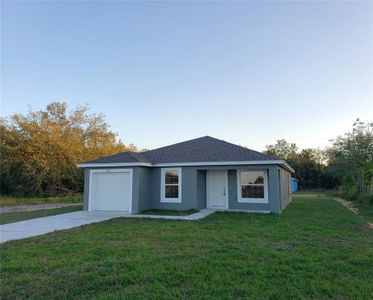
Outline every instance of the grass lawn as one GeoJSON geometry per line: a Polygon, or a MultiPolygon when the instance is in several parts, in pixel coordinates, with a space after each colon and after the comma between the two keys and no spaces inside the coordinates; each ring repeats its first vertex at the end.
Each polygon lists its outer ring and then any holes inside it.
{"type": "Polygon", "coordinates": [[[198,212],[198,210],[193,209],[181,211],[173,210],[158,210],[154,209],[156,210],[147,210],[140,212],[140,214],[153,215],[175,215],[177,216],[190,215],[198,212]]]}
{"type": "Polygon", "coordinates": [[[0,205],[1,207],[6,206],[27,205],[37,204],[54,203],[82,203],[83,201],[83,196],[81,195],[76,195],[76,196],[54,197],[22,197],[4,196],[0,196],[0,205]]]}
{"type": "Polygon", "coordinates": [[[175,299],[179,298],[208,299],[234,299],[238,298],[267,299],[373,299],[373,231],[368,228],[363,217],[350,212],[335,201],[327,198],[314,198],[299,197],[294,199],[282,215],[251,214],[234,212],[218,212],[198,221],[178,221],[172,220],[119,218],[104,222],[24,240],[8,242],[0,246],[1,271],[0,292],[1,299],[36,298],[77,299],[112,299],[116,298],[139,299],[175,299]]]}
{"type": "Polygon", "coordinates": [[[83,205],[77,205],[73,206],[69,206],[60,208],[49,209],[46,209],[30,211],[19,212],[1,213],[0,216],[0,224],[3,224],[15,222],[42,217],[60,214],[76,211],[80,211],[83,209],[83,205]]]}

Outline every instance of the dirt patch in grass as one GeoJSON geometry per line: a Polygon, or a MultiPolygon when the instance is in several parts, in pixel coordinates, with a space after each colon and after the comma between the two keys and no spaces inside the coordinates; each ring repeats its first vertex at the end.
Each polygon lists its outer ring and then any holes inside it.
{"type": "Polygon", "coordinates": [[[0,196],[0,207],[8,206],[31,205],[37,204],[58,203],[82,203],[83,201],[83,195],[72,195],[74,196],[54,197],[22,197],[4,196],[0,196]]]}
{"type": "Polygon", "coordinates": [[[274,249],[281,251],[292,251],[294,248],[294,246],[290,244],[286,241],[280,241],[274,245],[274,249]]]}
{"type": "Polygon", "coordinates": [[[359,213],[359,209],[355,207],[354,206],[352,202],[339,198],[335,198],[336,201],[354,213],[357,214],[359,213]]]}
{"type": "MultiPolygon", "coordinates": [[[[359,214],[359,209],[356,207],[355,207],[353,203],[344,199],[339,198],[335,198],[336,201],[348,209],[355,214],[359,214]]],[[[368,227],[373,230],[373,222],[369,222],[368,220],[368,227]]]]}
{"type": "Polygon", "coordinates": [[[72,206],[81,206],[81,203],[47,203],[45,204],[24,205],[10,206],[8,206],[0,207],[0,213],[10,213],[14,212],[31,211],[49,209],[72,206]]]}
{"type": "Polygon", "coordinates": [[[83,207],[80,203],[80,205],[71,205],[63,207],[37,210],[27,211],[15,212],[1,213],[0,216],[0,224],[4,224],[16,222],[43,217],[55,215],[72,212],[76,211],[80,211],[84,208],[83,207]]]}

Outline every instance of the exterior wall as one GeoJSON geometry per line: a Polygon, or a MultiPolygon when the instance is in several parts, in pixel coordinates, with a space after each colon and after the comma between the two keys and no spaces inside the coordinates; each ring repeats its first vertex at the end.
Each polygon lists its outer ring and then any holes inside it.
{"type": "Polygon", "coordinates": [[[207,208],[206,207],[207,203],[206,202],[206,171],[204,170],[196,170],[197,174],[197,209],[207,208]]]}
{"type": "Polygon", "coordinates": [[[134,195],[133,200],[133,212],[140,212],[146,210],[152,209],[152,203],[151,199],[152,193],[152,189],[148,187],[151,185],[152,179],[152,169],[145,167],[138,167],[136,172],[134,171],[133,185],[133,189],[137,192],[137,195],[134,195]]]}
{"type": "Polygon", "coordinates": [[[181,203],[163,203],[160,201],[161,189],[161,168],[152,168],[152,191],[151,195],[152,207],[154,209],[179,210],[185,210],[194,209],[198,207],[197,200],[197,173],[195,168],[189,167],[183,167],[181,173],[182,171],[182,199],[181,203]]]}
{"type": "MultiPolygon", "coordinates": [[[[284,209],[290,200],[290,196],[285,188],[287,175],[290,173],[276,165],[258,165],[236,166],[211,166],[189,167],[182,167],[182,203],[160,203],[161,179],[161,168],[135,167],[130,167],[126,169],[133,169],[133,179],[132,212],[134,213],[149,209],[185,210],[192,209],[201,209],[206,207],[206,170],[228,170],[228,208],[230,209],[271,212],[278,213],[284,209]],[[268,203],[238,203],[237,170],[266,170],[268,181],[268,203]]],[[[84,200],[84,210],[88,210],[89,179],[90,173],[90,168],[85,168],[85,175],[84,200]]]]}
{"type": "Polygon", "coordinates": [[[276,213],[280,213],[281,211],[280,198],[280,191],[278,187],[279,178],[278,175],[278,166],[272,166],[269,173],[269,193],[271,194],[270,203],[270,208],[271,212],[276,213]]]}
{"type": "Polygon", "coordinates": [[[276,174],[277,168],[276,166],[266,166],[266,168],[250,167],[243,167],[237,168],[243,170],[267,170],[268,186],[268,203],[238,203],[238,194],[237,179],[238,181],[237,173],[237,169],[228,170],[228,188],[229,192],[228,196],[229,206],[230,209],[235,209],[255,211],[264,211],[278,213],[280,210],[278,203],[278,199],[277,178],[276,174]]]}
{"type": "Polygon", "coordinates": [[[206,208],[206,170],[228,170],[228,208],[231,209],[241,210],[260,211],[278,213],[281,211],[280,198],[280,192],[278,184],[279,180],[277,170],[280,168],[276,165],[251,165],[243,166],[211,166],[189,167],[182,167],[182,203],[160,203],[160,180],[161,168],[153,168],[154,173],[156,174],[153,178],[153,195],[152,202],[153,208],[158,209],[184,210],[191,209],[199,209],[206,208]],[[238,203],[237,170],[266,170],[268,178],[268,203],[238,203]]]}
{"type": "Polygon", "coordinates": [[[84,211],[88,211],[88,207],[89,189],[90,174],[90,170],[89,168],[85,168],[84,173],[85,173],[84,182],[84,196],[83,209],[84,211]]]}
{"type": "Polygon", "coordinates": [[[280,206],[280,211],[284,210],[291,200],[291,173],[284,169],[279,167],[278,170],[279,183],[280,197],[280,202],[281,208],[280,206]]]}

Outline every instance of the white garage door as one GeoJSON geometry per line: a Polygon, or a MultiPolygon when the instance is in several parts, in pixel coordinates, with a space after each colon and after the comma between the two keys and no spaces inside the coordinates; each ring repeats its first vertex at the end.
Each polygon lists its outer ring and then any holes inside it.
{"type": "Polygon", "coordinates": [[[91,176],[92,176],[91,185],[92,183],[91,192],[91,196],[92,210],[122,211],[130,212],[131,210],[132,188],[131,190],[132,182],[132,172],[128,170],[121,171],[117,170],[103,171],[92,171],[91,176]]]}

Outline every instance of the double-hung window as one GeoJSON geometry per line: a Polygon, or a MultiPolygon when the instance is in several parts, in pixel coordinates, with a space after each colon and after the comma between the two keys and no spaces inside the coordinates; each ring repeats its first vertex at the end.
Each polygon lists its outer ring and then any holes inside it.
{"type": "Polygon", "coordinates": [[[255,203],[268,203],[267,172],[265,171],[259,171],[239,170],[237,178],[238,180],[238,202],[255,203]]]}
{"type": "Polygon", "coordinates": [[[161,202],[178,203],[182,202],[181,201],[181,168],[166,168],[161,170],[161,202]]]}

